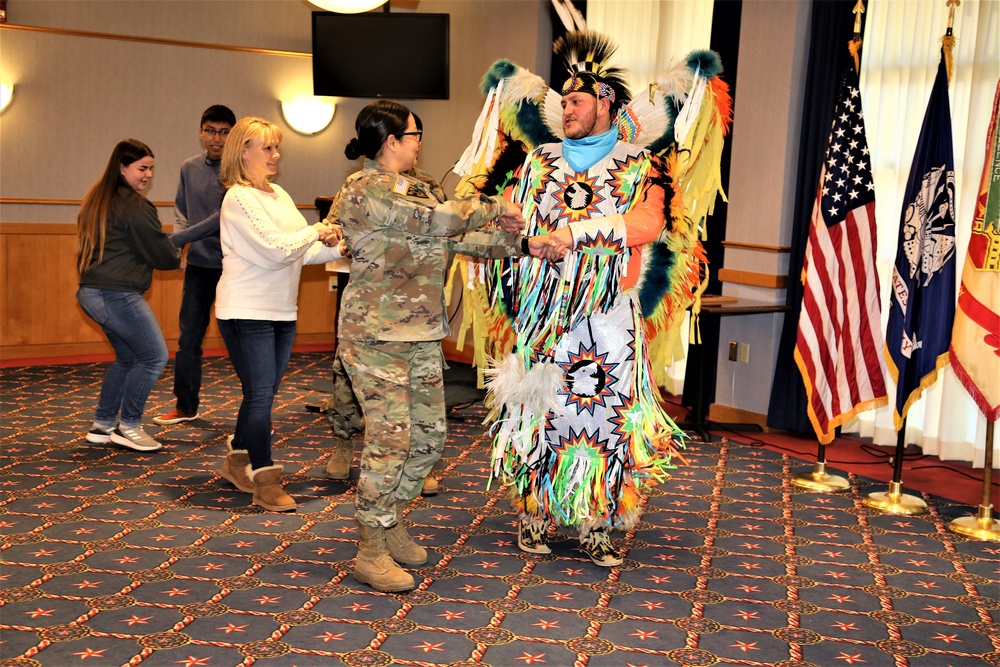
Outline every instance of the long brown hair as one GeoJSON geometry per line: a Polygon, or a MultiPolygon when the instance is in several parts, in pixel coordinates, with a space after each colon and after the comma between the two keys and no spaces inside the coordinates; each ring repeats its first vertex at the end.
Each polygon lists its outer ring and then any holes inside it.
{"type": "Polygon", "coordinates": [[[129,165],[145,157],[154,157],[150,148],[140,141],[133,139],[126,139],[119,142],[113,151],[102,176],[89,189],[85,196],[78,215],[78,229],[77,268],[80,273],[93,264],[99,264],[103,259],[109,210],[113,195],[119,186],[126,186],[133,195],[139,196],[126,182],[121,173],[121,167],[129,165]]]}

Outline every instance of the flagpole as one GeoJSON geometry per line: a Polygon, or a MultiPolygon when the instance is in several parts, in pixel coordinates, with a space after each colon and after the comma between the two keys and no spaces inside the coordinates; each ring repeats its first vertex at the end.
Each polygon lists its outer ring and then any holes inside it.
{"type": "Polygon", "coordinates": [[[947,526],[951,532],[982,541],[1000,542],[1000,521],[994,520],[991,498],[992,465],[994,442],[994,422],[987,422],[985,459],[984,460],[984,475],[983,500],[979,507],[977,516],[968,516],[955,519],[947,526]]]}
{"type": "Polygon", "coordinates": [[[897,442],[895,454],[893,477],[887,492],[872,492],[862,502],[865,506],[895,515],[917,515],[927,512],[927,505],[921,498],[908,494],[902,493],[902,466],[906,440],[906,420],[904,419],[897,435],[897,442]]]}
{"type": "Polygon", "coordinates": [[[827,474],[826,469],[826,445],[820,442],[818,446],[817,459],[812,472],[798,473],[791,478],[791,485],[813,491],[829,493],[844,492],[850,488],[850,482],[843,476],[827,474]]]}
{"type": "MultiPolygon", "coordinates": [[[[843,476],[827,474],[826,445],[820,440],[818,443],[817,458],[812,471],[793,475],[790,481],[793,486],[811,491],[827,493],[835,493],[847,491],[850,487],[850,482],[843,476]]],[[[863,0],[858,0],[852,11],[855,19],[852,39],[848,45],[849,52],[853,59],[855,72],[860,72],[860,52],[862,45],[862,16],[865,11],[863,0]]]]}

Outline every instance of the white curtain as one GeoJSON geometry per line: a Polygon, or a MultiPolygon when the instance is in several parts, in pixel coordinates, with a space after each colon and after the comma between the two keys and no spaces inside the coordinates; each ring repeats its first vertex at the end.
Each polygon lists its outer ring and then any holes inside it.
{"type": "MultiPolygon", "coordinates": [[[[619,46],[612,63],[627,70],[627,79],[633,94],[640,94],[662,72],[694,50],[709,48],[712,23],[713,0],[589,0],[587,4],[587,28],[611,37],[619,46]]],[[[667,369],[668,381],[665,388],[674,395],[682,393],[686,364],[684,357],[688,342],[689,327],[687,314],[682,330],[681,347],[675,353],[676,362],[667,369]]]]}
{"type": "Polygon", "coordinates": [[[588,28],[612,37],[619,46],[613,61],[628,70],[628,79],[633,94],[646,90],[649,83],[670,65],[686,56],[691,50],[709,48],[713,7],[713,0],[588,0],[586,21],[588,28]]]}
{"type": "MultiPolygon", "coordinates": [[[[948,7],[941,0],[869,0],[866,14],[861,79],[861,86],[876,194],[878,234],[877,266],[882,290],[883,332],[887,321],[890,278],[895,259],[902,200],[920,129],[940,58],[940,40],[948,25],[948,7]]],[[[960,278],[970,236],[974,207],[984,163],[986,137],[997,80],[1000,75],[1000,3],[995,0],[964,0],[955,12],[954,32],[957,42],[954,52],[954,75],[950,87],[956,179],[956,275],[960,278]]],[[[985,450],[985,419],[948,366],[907,415],[907,443],[917,443],[925,454],[937,455],[940,459],[968,461],[982,468],[985,450]]],[[[881,445],[896,445],[891,407],[866,413],[845,427],[843,431],[859,433],[881,445]]],[[[890,406],[894,405],[894,387],[890,379],[890,406]]]]}

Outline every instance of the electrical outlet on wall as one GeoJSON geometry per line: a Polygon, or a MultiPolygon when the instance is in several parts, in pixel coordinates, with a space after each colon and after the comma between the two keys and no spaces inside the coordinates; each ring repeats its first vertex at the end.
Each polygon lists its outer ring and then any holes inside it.
{"type": "Polygon", "coordinates": [[[738,363],[749,363],[750,353],[750,343],[738,343],[738,363]]]}
{"type": "Polygon", "coordinates": [[[328,278],[328,290],[331,292],[337,292],[337,276],[333,276],[328,278]]]}

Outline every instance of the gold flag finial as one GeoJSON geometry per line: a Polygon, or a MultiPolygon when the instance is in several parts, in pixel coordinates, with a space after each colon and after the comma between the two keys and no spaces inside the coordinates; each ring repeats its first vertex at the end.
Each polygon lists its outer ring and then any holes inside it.
{"type": "Polygon", "coordinates": [[[951,34],[954,24],[955,9],[961,4],[961,0],[946,0],[946,5],[949,9],[949,14],[947,30],[948,28],[948,34],[951,34]]]}
{"type": "Polygon", "coordinates": [[[850,53],[854,61],[856,71],[860,71],[860,52],[863,41],[861,35],[861,27],[862,15],[865,11],[863,0],[858,0],[852,11],[855,15],[854,34],[848,45],[850,53]]]}
{"type": "Polygon", "coordinates": [[[946,0],[946,5],[949,9],[948,23],[946,33],[942,40],[943,55],[945,60],[946,68],[949,82],[953,79],[954,69],[953,51],[956,41],[953,32],[955,12],[956,8],[961,5],[961,0],[946,0]]]}
{"type": "MultiPolygon", "coordinates": [[[[855,15],[854,33],[857,37],[861,32],[862,15],[865,11],[863,0],[858,0],[852,11],[855,15]]],[[[950,4],[954,0],[948,0],[950,4]]]]}

